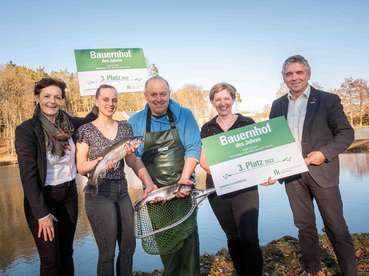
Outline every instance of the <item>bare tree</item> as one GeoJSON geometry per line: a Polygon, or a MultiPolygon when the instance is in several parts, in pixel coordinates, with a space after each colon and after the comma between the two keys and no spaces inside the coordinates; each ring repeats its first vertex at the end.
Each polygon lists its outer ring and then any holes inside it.
{"type": "Polygon", "coordinates": [[[311,85],[312,86],[316,89],[321,90],[325,89],[323,87],[319,82],[315,81],[316,82],[312,82],[311,85]]]}
{"type": "Polygon", "coordinates": [[[339,88],[333,91],[340,97],[346,113],[352,125],[357,126],[361,126],[365,123],[367,124],[368,117],[369,97],[369,89],[367,81],[363,79],[346,78],[339,88]]]}
{"type": "Polygon", "coordinates": [[[8,153],[14,155],[15,153],[14,149],[15,127],[26,118],[31,116],[34,108],[34,102],[33,87],[35,81],[46,73],[41,69],[34,71],[25,67],[16,66],[14,63],[8,63],[0,69],[0,103],[1,107],[0,112],[0,120],[1,124],[0,129],[0,135],[8,149],[8,153]]]}
{"type": "Polygon", "coordinates": [[[200,87],[195,85],[187,85],[182,88],[174,92],[172,96],[175,100],[179,102],[184,106],[190,109],[199,122],[201,124],[209,118],[211,110],[210,105],[208,98],[208,91],[204,90],[200,87]]]}
{"type": "Polygon", "coordinates": [[[278,98],[288,93],[289,90],[287,86],[283,81],[280,85],[280,87],[276,93],[276,97],[278,98]]]}

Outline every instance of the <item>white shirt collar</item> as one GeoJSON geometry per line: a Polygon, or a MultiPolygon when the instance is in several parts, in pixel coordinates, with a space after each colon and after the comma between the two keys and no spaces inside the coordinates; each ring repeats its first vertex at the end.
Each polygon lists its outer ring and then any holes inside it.
{"type": "MultiPolygon", "coordinates": [[[[309,98],[311,90],[311,86],[309,85],[308,85],[304,92],[303,92],[301,96],[305,99],[307,100],[309,98]]],[[[289,91],[287,95],[289,100],[294,100],[294,99],[290,91],[289,91]]]]}

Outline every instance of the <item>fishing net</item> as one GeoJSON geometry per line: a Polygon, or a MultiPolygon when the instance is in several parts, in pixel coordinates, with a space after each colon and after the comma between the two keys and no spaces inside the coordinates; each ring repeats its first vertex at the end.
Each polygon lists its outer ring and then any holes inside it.
{"type": "Polygon", "coordinates": [[[148,254],[157,255],[164,255],[173,253],[182,247],[183,242],[192,232],[196,224],[196,216],[197,210],[196,199],[191,196],[184,198],[175,198],[171,200],[154,204],[149,202],[136,211],[135,209],[136,231],[136,236],[141,239],[143,248],[148,254]],[[155,230],[164,229],[167,227],[170,228],[156,234],[152,234],[155,230]]]}

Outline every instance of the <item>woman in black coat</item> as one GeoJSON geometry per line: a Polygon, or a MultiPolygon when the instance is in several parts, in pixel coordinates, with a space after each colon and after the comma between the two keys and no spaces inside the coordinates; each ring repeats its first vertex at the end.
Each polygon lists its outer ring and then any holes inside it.
{"type": "Polygon", "coordinates": [[[64,101],[66,85],[63,81],[50,78],[43,78],[35,84],[34,93],[36,101],[36,105],[33,117],[19,125],[16,129],[15,142],[18,159],[21,180],[24,193],[24,208],[26,219],[35,241],[40,257],[40,275],[74,275],[73,254],[73,241],[77,222],[78,206],[77,188],[75,182],[76,172],[74,134],[77,128],[83,124],[95,119],[95,115],[91,113],[84,119],[72,117],[60,109],[64,101]]]}
{"type": "MultiPolygon", "coordinates": [[[[259,201],[258,186],[247,188],[220,196],[213,194],[208,197],[211,207],[227,238],[228,249],[236,270],[239,276],[261,276],[263,269],[263,258],[259,243],[258,228],[259,206],[259,201]]],[[[227,83],[218,83],[211,88],[209,96],[211,103],[217,112],[217,116],[204,124],[201,129],[201,137],[204,138],[255,123],[252,118],[233,113],[232,109],[236,96],[236,89],[231,85],[227,83]]],[[[206,184],[206,188],[212,188],[214,185],[209,166],[203,151],[201,152],[200,165],[207,171],[206,184]]],[[[263,185],[269,185],[273,180],[269,179],[263,185]]]]}

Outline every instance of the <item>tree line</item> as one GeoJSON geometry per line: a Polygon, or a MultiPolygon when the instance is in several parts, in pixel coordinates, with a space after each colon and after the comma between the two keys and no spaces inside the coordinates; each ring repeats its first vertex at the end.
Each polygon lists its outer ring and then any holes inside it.
{"type": "MultiPolygon", "coordinates": [[[[76,116],[85,114],[91,110],[95,102],[94,96],[80,96],[78,80],[77,75],[66,70],[48,72],[42,68],[34,70],[10,62],[0,67],[0,154],[6,154],[15,155],[15,150],[14,143],[16,126],[33,115],[35,104],[34,95],[33,91],[35,82],[39,80],[43,77],[51,77],[61,79],[66,82],[67,86],[65,104],[63,108],[70,114],[76,116]]],[[[211,109],[208,99],[208,91],[204,90],[200,87],[195,85],[187,85],[177,91],[173,92],[172,97],[183,105],[191,109],[195,117],[202,122],[211,115],[211,109]]],[[[133,112],[141,110],[146,103],[143,92],[137,92],[133,93],[124,93],[118,95],[118,111],[133,112]]]]}
{"type": "MultiPolygon", "coordinates": [[[[64,109],[72,115],[80,115],[85,114],[91,110],[94,105],[94,96],[80,96],[77,74],[64,70],[48,72],[42,68],[35,69],[35,70],[9,62],[0,68],[0,154],[6,154],[15,155],[14,141],[15,129],[21,122],[32,116],[35,104],[34,99],[33,90],[35,82],[42,78],[47,76],[61,79],[65,81],[67,86],[65,105],[64,109]]],[[[359,79],[347,78],[338,88],[331,91],[340,97],[346,113],[351,123],[354,127],[365,126],[369,126],[369,91],[368,82],[363,79],[359,79]]],[[[200,126],[215,114],[208,99],[208,91],[196,85],[185,85],[184,87],[172,92],[172,98],[191,109],[200,126]]],[[[137,92],[135,93],[124,93],[118,95],[118,111],[132,112],[140,110],[145,106],[145,100],[143,92],[137,92]]],[[[287,92],[286,88],[282,84],[276,95],[283,94],[287,92]]],[[[322,88],[318,83],[313,83],[313,87],[322,88]]],[[[239,92],[236,101],[241,101],[239,92]]],[[[264,109],[264,113],[269,111],[264,109]]]]}

